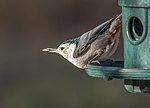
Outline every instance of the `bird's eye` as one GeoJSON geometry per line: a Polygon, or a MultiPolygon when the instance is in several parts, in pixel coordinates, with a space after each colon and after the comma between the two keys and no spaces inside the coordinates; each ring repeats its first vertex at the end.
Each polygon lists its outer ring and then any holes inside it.
{"type": "Polygon", "coordinates": [[[60,50],[62,51],[64,48],[65,47],[61,47],[60,50]]]}

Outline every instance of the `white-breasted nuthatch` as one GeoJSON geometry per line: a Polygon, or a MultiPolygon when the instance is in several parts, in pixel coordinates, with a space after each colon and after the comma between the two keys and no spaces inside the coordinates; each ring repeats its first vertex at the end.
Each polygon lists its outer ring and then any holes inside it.
{"type": "Polygon", "coordinates": [[[41,50],[44,51],[45,51],[57,53],[61,55],[73,64],[79,68],[85,69],[83,68],[85,68],[87,64],[97,61],[97,58],[99,62],[102,61],[109,59],[112,54],[116,51],[119,41],[120,32],[122,21],[122,14],[120,14],[105,22],[93,29],[85,33],[81,36],[74,39],[68,40],[64,42],[57,48],[48,48],[41,50]]]}

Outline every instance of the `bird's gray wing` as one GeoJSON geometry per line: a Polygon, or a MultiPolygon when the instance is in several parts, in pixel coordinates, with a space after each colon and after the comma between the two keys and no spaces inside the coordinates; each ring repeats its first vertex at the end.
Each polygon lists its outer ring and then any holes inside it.
{"type": "Polygon", "coordinates": [[[105,22],[93,29],[88,32],[84,33],[80,38],[77,46],[76,47],[76,48],[74,52],[73,57],[76,58],[81,56],[86,53],[89,49],[92,42],[96,40],[99,36],[104,36],[101,34],[105,33],[106,30],[109,29],[110,26],[113,21],[116,17],[113,18],[105,22]]]}

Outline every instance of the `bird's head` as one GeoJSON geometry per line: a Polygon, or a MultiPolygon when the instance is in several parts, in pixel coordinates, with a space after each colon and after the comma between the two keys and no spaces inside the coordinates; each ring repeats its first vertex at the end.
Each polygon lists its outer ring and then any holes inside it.
{"type": "Polygon", "coordinates": [[[73,60],[73,54],[76,47],[76,43],[75,43],[71,40],[67,40],[69,41],[66,41],[59,45],[58,48],[48,48],[41,50],[44,51],[55,53],[58,53],[59,54],[68,60],[71,61],[72,58],[73,60]]]}

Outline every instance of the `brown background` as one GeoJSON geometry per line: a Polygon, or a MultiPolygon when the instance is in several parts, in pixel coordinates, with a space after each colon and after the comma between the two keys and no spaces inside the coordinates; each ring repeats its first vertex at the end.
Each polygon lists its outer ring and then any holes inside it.
{"type": "MultiPolygon", "coordinates": [[[[125,91],[123,84],[123,80],[119,80],[105,81],[101,79],[93,78],[87,76],[84,70],[81,70],[75,67],[60,56],[43,52],[41,50],[46,47],[53,47],[57,46],[62,42],[67,39],[73,38],[78,36],[91,29],[99,24],[121,12],[121,8],[117,4],[117,0],[93,0],[89,1],[85,0],[0,0],[0,108],[118,108],[116,107],[124,108],[149,108],[150,102],[149,103],[150,95],[144,94],[131,94],[125,91]]],[[[122,49],[122,45],[120,43],[119,49],[114,57],[118,59],[122,59],[123,53],[122,49]]]]}

